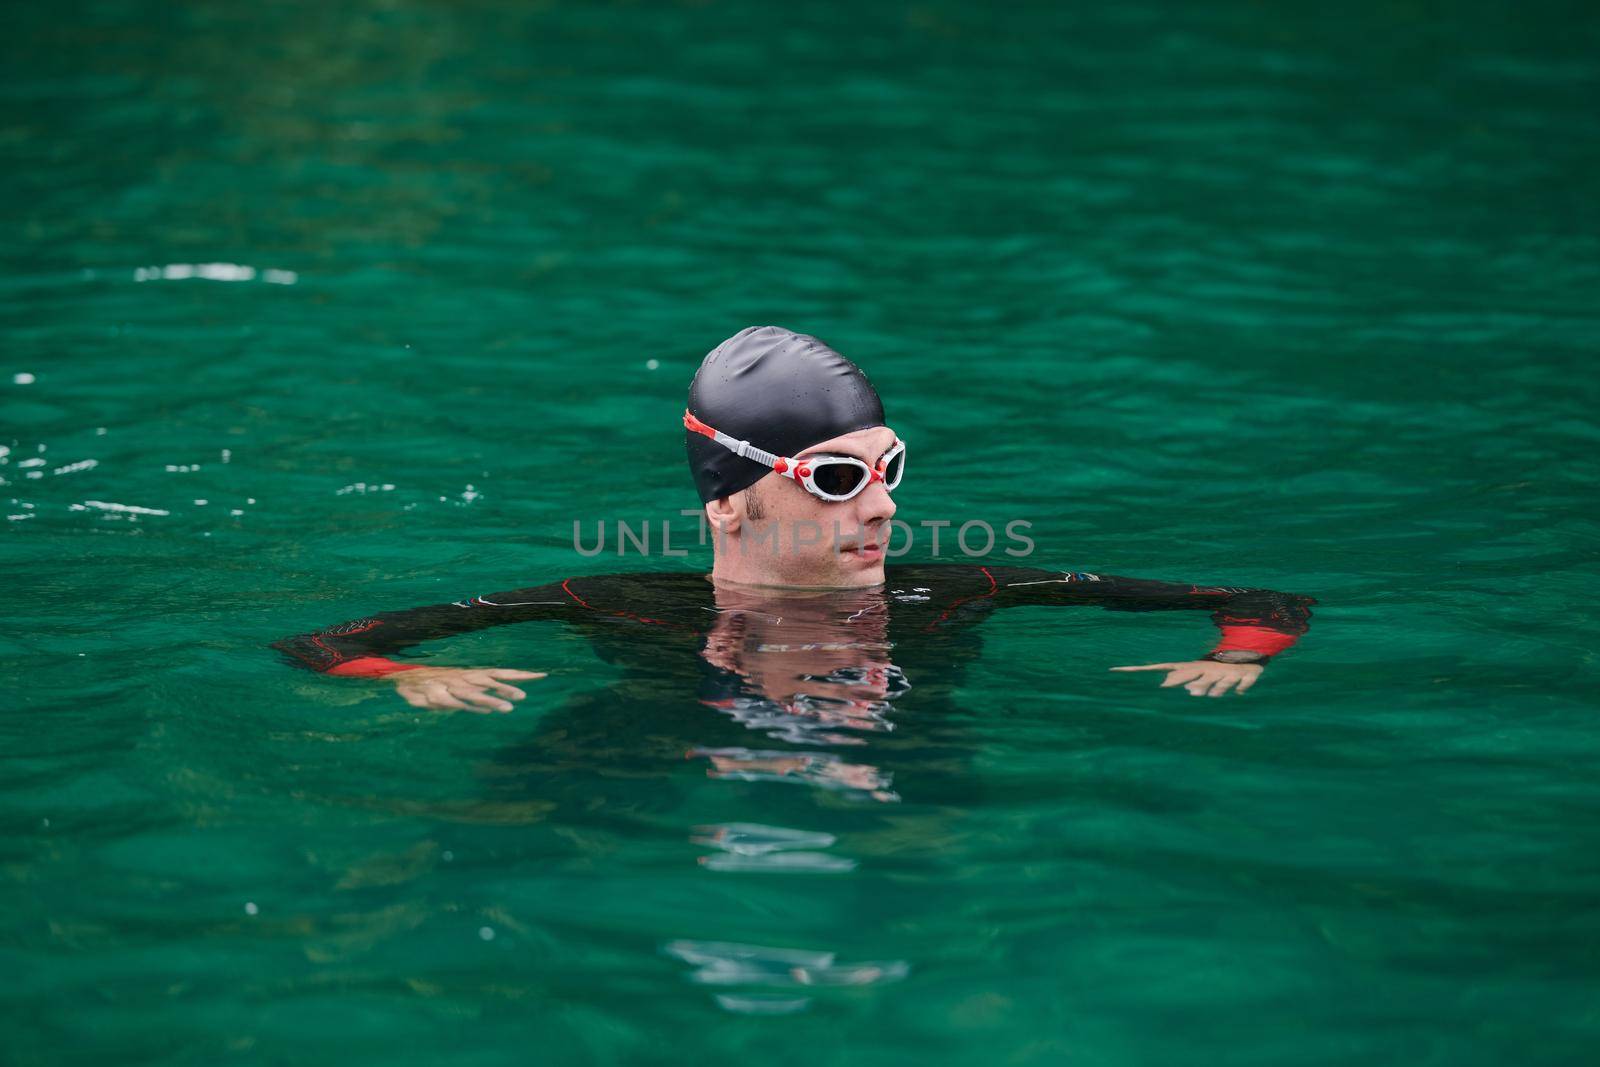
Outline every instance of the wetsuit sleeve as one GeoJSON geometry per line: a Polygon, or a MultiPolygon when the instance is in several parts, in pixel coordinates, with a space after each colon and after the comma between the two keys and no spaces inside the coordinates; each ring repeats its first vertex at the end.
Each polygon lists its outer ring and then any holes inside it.
{"type": "Polygon", "coordinates": [[[1113,611],[1208,610],[1221,636],[1210,654],[1226,651],[1252,651],[1271,657],[1290,648],[1309,628],[1311,597],[1258,588],[1209,586],[1076,572],[1051,571],[1028,568],[988,567],[998,605],[1093,604],[1113,611]]]}
{"type": "Polygon", "coordinates": [[[575,600],[564,582],[475,597],[461,601],[373,615],[283,639],[272,644],[296,665],[327,674],[341,676],[380,677],[402,671],[420,669],[421,665],[398,663],[389,656],[417,644],[499,625],[567,617],[575,600]]]}

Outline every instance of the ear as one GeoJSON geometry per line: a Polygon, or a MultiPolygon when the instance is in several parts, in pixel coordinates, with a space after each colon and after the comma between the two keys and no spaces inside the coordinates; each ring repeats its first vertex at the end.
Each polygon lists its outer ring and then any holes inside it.
{"type": "Polygon", "coordinates": [[[708,523],[712,529],[718,531],[723,535],[729,535],[738,532],[743,509],[735,499],[738,494],[713,499],[705,504],[705,509],[708,523]]]}

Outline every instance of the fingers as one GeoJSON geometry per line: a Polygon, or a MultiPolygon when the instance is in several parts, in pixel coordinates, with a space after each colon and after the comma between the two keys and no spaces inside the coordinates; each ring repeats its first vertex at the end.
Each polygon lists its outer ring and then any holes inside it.
{"type": "Polygon", "coordinates": [[[412,707],[440,710],[463,710],[480,713],[513,711],[512,701],[526,699],[526,692],[517,686],[509,684],[509,680],[537,679],[546,677],[546,673],[511,669],[493,669],[473,670],[448,668],[431,670],[421,677],[415,672],[396,685],[398,693],[412,707]]]}
{"type": "Polygon", "coordinates": [[[1173,670],[1163,682],[1160,687],[1165,688],[1187,683],[1204,676],[1205,672],[1201,668],[1181,667],[1179,669],[1173,670]]]}
{"type": "Polygon", "coordinates": [[[466,705],[452,697],[444,685],[438,682],[434,682],[422,687],[421,694],[425,701],[425,706],[435,709],[445,709],[468,710],[466,705]]]}
{"type": "Polygon", "coordinates": [[[464,682],[478,688],[491,691],[500,696],[516,700],[520,700],[526,697],[525,691],[508,683],[496,680],[494,676],[496,672],[484,670],[467,672],[463,677],[464,682]]]}
{"type": "Polygon", "coordinates": [[[484,713],[490,708],[474,706],[489,701],[494,702],[489,706],[500,705],[499,710],[510,710],[510,705],[486,696],[472,687],[459,683],[447,685],[443,682],[432,682],[425,685],[400,687],[398,691],[402,698],[413,707],[435,710],[464,710],[484,713]]]}
{"type": "Polygon", "coordinates": [[[400,688],[398,691],[401,697],[409,704],[413,707],[427,709],[429,705],[425,697],[421,694],[410,688],[400,688]]]}
{"type": "Polygon", "coordinates": [[[1169,688],[1181,685],[1193,696],[1221,697],[1231,690],[1242,693],[1254,685],[1261,673],[1260,667],[1242,668],[1233,665],[1208,662],[1180,662],[1111,667],[1113,671],[1134,671],[1167,670],[1168,674],[1160,688],[1169,688]]]}
{"type": "Polygon", "coordinates": [[[512,705],[508,702],[491,695],[480,686],[466,681],[460,681],[449,684],[448,689],[450,695],[465,703],[467,710],[476,710],[480,709],[507,712],[512,711],[512,705]]]}
{"type": "MultiPolygon", "coordinates": [[[[541,679],[547,677],[546,672],[536,672],[514,669],[486,669],[468,674],[468,680],[478,684],[502,697],[515,701],[525,699],[527,694],[524,690],[516,686],[508,684],[509,680],[541,679]]],[[[499,710],[511,710],[507,707],[499,710]]]]}

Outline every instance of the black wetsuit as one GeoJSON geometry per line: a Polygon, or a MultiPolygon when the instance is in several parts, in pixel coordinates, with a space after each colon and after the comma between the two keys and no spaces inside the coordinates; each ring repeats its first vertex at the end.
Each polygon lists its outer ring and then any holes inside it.
{"type": "MultiPolygon", "coordinates": [[[[586,634],[606,660],[621,662],[678,645],[695,653],[718,614],[712,585],[702,573],[645,573],[574,578],[438,605],[382,613],[281,640],[273,645],[312,670],[344,676],[379,676],[427,664],[428,655],[413,656],[410,665],[392,658],[419,644],[490,627],[533,621],[562,621],[586,634]]],[[[1014,606],[1093,606],[1115,611],[1208,610],[1222,637],[1213,651],[1246,650],[1273,655],[1289,647],[1307,630],[1312,598],[1262,589],[1208,586],[1020,567],[928,564],[887,567],[885,586],[850,596],[876,598],[888,615],[889,639],[898,661],[925,646],[937,653],[946,648],[940,636],[967,628],[996,608],[1014,606]]]]}

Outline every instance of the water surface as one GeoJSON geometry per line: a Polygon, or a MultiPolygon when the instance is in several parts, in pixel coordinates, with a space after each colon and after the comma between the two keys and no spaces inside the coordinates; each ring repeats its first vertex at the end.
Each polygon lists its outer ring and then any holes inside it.
{"type": "Polygon", "coordinates": [[[357,3],[159,4],[134,0],[18,7],[0,46],[0,491],[6,615],[0,944],[7,1059],[21,1063],[597,1063],[734,1058],[791,1063],[1562,1063],[1588,1061],[1597,1040],[1596,562],[1599,23],[1584,5],[1358,3],[1333,13],[1246,4],[970,5],[357,3]],[[1018,610],[993,617],[959,680],[932,664],[863,746],[776,739],[688,699],[665,652],[660,679],[633,686],[581,636],[549,625],[505,629],[429,649],[443,662],[496,662],[551,672],[513,715],[419,715],[377,685],[297,673],[265,646],[314,625],[583,573],[704,568],[708,558],[577,557],[571,521],[664,518],[694,504],[676,419],[698,358],[737,328],[769,321],[821,336],[869,370],[911,455],[901,517],[1032,521],[1038,566],[1288,590],[1318,598],[1313,632],[1245,698],[1201,701],[1104,668],[1192,655],[1210,646],[1202,616],[1018,610]],[[820,755],[809,771],[764,774],[735,749],[820,755]]]}

